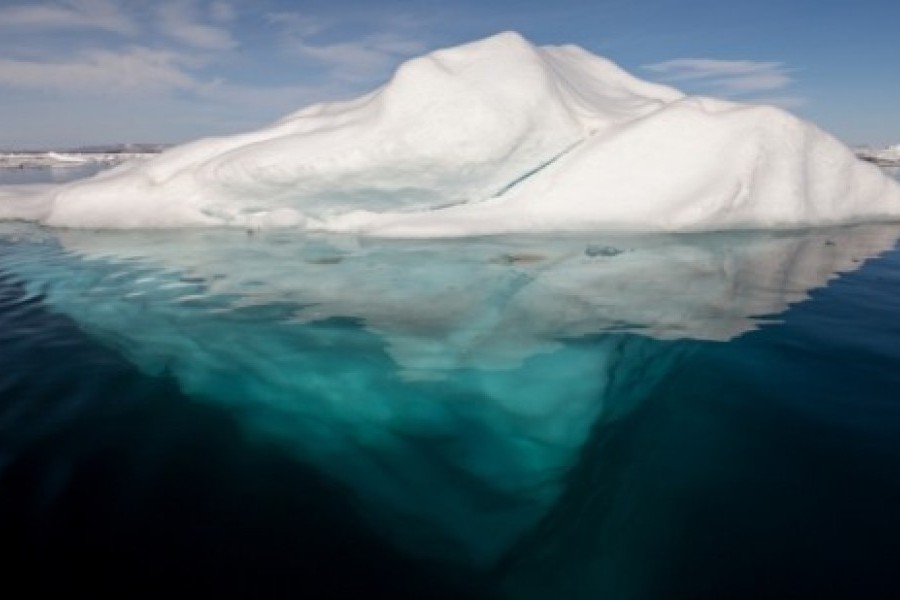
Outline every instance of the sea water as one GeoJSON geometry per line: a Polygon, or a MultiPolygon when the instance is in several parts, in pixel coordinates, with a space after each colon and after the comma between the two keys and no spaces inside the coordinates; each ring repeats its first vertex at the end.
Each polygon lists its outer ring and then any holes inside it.
{"type": "Polygon", "coordinates": [[[464,240],[396,241],[264,231],[107,232],[54,231],[21,224],[0,227],[0,539],[11,557],[10,573],[25,576],[34,588],[62,585],[127,594],[190,588],[206,594],[430,597],[555,598],[889,597],[896,588],[900,541],[900,399],[900,225],[859,226],[813,231],[634,236],[615,235],[490,237],[464,240]]]}

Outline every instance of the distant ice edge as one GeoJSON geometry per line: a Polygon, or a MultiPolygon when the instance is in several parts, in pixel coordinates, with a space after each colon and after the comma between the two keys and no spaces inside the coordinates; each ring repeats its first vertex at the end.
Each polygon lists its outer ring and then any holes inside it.
{"type": "Polygon", "coordinates": [[[355,100],[318,104],[296,112],[262,130],[228,137],[204,139],[173,148],[147,162],[125,165],[87,180],[56,187],[0,190],[0,219],[36,221],[49,226],[76,228],[172,228],[197,226],[288,227],[392,237],[440,237],[506,233],[603,230],[664,231],[809,227],[900,219],[900,186],[822,130],[777,108],[686,96],[675,89],[639,80],[607,60],[575,46],[536,47],[516,33],[506,32],[475,42],[430,53],[402,64],[387,84],[355,100]]]}

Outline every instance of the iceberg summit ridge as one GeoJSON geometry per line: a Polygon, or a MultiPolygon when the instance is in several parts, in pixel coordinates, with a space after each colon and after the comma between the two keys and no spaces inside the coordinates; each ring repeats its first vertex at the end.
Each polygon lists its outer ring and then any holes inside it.
{"type": "Polygon", "coordinates": [[[282,227],[403,237],[456,236],[537,231],[673,231],[754,228],[790,228],[900,219],[900,186],[874,166],[858,160],[848,148],[820,129],[777,108],[688,96],[674,89],[635,78],[611,62],[575,46],[534,46],[516,33],[506,32],[464,45],[433,52],[403,63],[385,85],[355,100],[317,104],[291,114],[260,131],[193,142],[170,149],[146,162],[124,165],[90,179],[56,187],[6,193],[0,196],[0,218],[34,220],[50,226],[81,228],[161,228],[195,226],[282,227]]]}

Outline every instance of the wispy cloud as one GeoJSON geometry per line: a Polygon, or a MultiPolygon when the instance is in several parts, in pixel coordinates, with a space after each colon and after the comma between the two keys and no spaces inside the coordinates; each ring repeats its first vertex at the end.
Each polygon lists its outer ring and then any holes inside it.
{"type": "Polygon", "coordinates": [[[282,29],[282,33],[290,37],[299,37],[303,38],[318,34],[330,25],[326,20],[297,12],[270,12],[265,15],[266,20],[271,24],[278,26],[282,29]]]}
{"type": "Polygon", "coordinates": [[[183,68],[181,58],[176,53],[141,47],[134,47],[123,51],[95,50],[85,51],[67,60],[52,61],[22,60],[0,58],[0,85],[16,89],[99,95],[159,92],[196,88],[201,84],[183,68]]]}
{"type": "Polygon", "coordinates": [[[726,95],[746,94],[781,89],[790,85],[793,81],[788,68],[782,62],[763,62],[743,60],[720,60],[704,58],[682,58],[643,66],[646,70],[659,75],[663,80],[674,83],[681,82],[697,82],[726,95]]]}
{"type": "MultiPolygon", "coordinates": [[[[375,6],[347,15],[331,10],[309,14],[302,11],[269,14],[234,0],[55,0],[0,0],[0,97],[8,107],[33,115],[28,127],[9,110],[0,116],[0,144],[41,135],[46,124],[34,106],[54,115],[93,115],[91,123],[115,137],[143,138],[161,136],[180,139],[213,131],[232,131],[255,127],[316,101],[349,97],[386,76],[399,61],[426,50],[430,26],[421,19],[386,14],[375,6]],[[239,55],[233,51],[243,40],[252,39],[254,45],[239,55]],[[269,26],[269,36],[259,37],[259,26],[269,26]]],[[[96,136],[81,117],[65,130],[79,133],[81,144],[96,136]]],[[[265,1],[264,6],[288,5],[265,1]]]]}
{"type": "Polygon", "coordinates": [[[164,0],[149,7],[121,0],[58,0],[34,5],[22,5],[0,8],[0,29],[13,25],[21,29],[40,30],[39,34],[4,45],[0,54],[0,88],[49,92],[57,95],[100,96],[131,94],[169,94],[177,91],[202,95],[203,91],[222,78],[216,71],[217,52],[234,48],[237,43],[228,28],[237,16],[231,3],[224,0],[164,0]],[[74,31],[63,46],[52,41],[57,30],[81,30],[87,28],[102,29],[130,35],[124,40],[96,37],[92,31],[74,31]]]}
{"type": "Polygon", "coordinates": [[[249,106],[260,112],[280,115],[338,92],[327,84],[256,86],[230,82],[222,78],[202,78],[192,70],[197,63],[196,57],[192,54],[141,47],[132,47],[126,50],[115,51],[99,50],[84,51],[66,60],[21,60],[0,58],[0,88],[37,92],[59,96],[78,101],[100,97],[123,99],[127,104],[152,98],[156,102],[164,102],[179,98],[214,111],[249,106]]]}
{"type": "Polygon", "coordinates": [[[293,50],[302,55],[325,63],[332,71],[334,76],[346,80],[365,80],[379,76],[404,57],[424,51],[425,45],[419,41],[388,34],[379,34],[364,37],[358,40],[338,43],[317,45],[298,40],[293,45],[293,50]]]}
{"type": "Polygon", "coordinates": [[[0,28],[7,30],[64,30],[68,29],[101,30],[126,35],[132,35],[139,31],[134,19],[123,11],[119,4],[111,0],[62,0],[57,2],[20,4],[0,8],[0,28]]]}
{"type": "Polygon", "coordinates": [[[218,0],[211,3],[210,8],[210,15],[213,21],[224,23],[234,21],[237,17],[237,13],[232,4],[228,2],[218,0]]]}
{"type": "MultiPolygon", "coordinates": [[[[203,15],[197,3],[190,0],[170,0],[159,5],[157,11],[159,22],[160,32],[177,41],[199,49],[210,50],[228,50],[238,46],[236,41],[229,30],[225,27],[204,22],[203,15]]],[[[220,23],[230,20],[234,15],[232,7],[225,3],[219,2],[213,4],[210,8],[209,19],[215,19],[220,23]]]]}
{"type": "Polygon", "coordinates": [[[761,96],[750,99],[754,104],[767,104],[780,107],[786,109],[795,109],[804,107],[809,104],[809,99],[801,96],[783,95],[779,95],[777,96],[761,96]]]}
{"type": "Polygon", "coordinates": [[[428,46],[422,36],[420,25],[406,16],[394,16],[387,22],[377,24],[378,32],[361,35],[345,40],[330,34],[336,23],[295,12],[279,12],[266,15],[269,23],[280,27],[284,48],[291,53],[314,60],[329,69],[332,77],[347,81],[365,81],[383,76],[387,70],[401,60],[425,51],[428,46]]]}

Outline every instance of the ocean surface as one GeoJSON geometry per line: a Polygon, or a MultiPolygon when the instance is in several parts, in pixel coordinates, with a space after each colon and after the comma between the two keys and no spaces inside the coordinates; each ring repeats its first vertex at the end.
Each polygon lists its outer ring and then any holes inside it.
{"type": "Polygon", "coordinates": [[[21,223],[0,224],[0,537],[7,585],[132,596],[184,592],[227,597],[560,598],[895,598],[900,583],[900,224],[870,225],[811,231],[663,235],[519,236],[464,240],[384,241],[283,232],[208,231],[148,232],[53,231],[21,223]]]}

